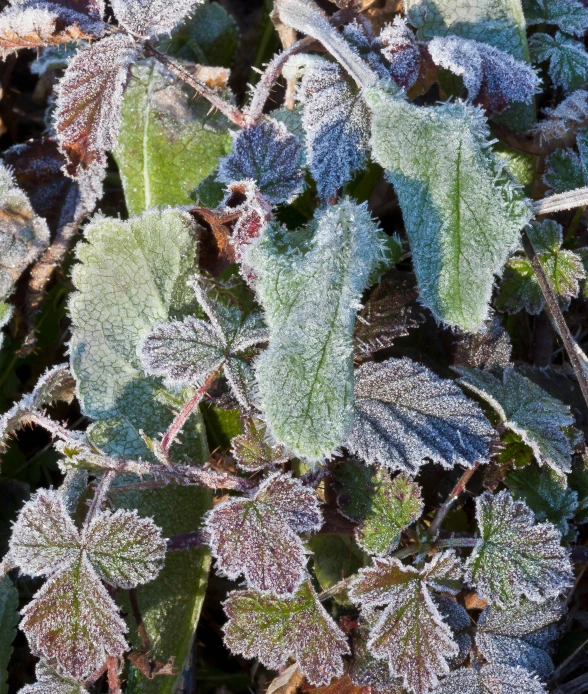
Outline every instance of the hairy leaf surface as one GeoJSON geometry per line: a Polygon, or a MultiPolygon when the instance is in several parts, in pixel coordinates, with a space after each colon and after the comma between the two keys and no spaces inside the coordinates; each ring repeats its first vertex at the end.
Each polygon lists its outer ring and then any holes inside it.
{"type": "Polygon", "coordinates": [[[133,34],[143,37],[151,37],[169,32],[188,15],[193,8],[204,0],[111,0],[112,8],[118,21],[133,34]]]}
{"type": "Polygon", "coordinates": [[[354,424],[347,446],[368,463],[378,463],[392,469],[414,474],[427,458],[448,468],[458,464],[470,467],[477,461],[487,460],[490,440],[493,434],[493,429],[478,406],[466,397],[453,381],[441,379],[428,369],[406,358],[388,360],[384,362],[363,364],[356,372],[355,395],[356,399],[354,424]]]}
{"type": "Polygon", "coordinates": [[[530,49],[533,60],[538,63],[549,62],[548,72],[554,84],[566,90],[573,90],[581,86],[588,78],[588,55],[582,42],[576,40],[559,31],[553,37],[544,33],[535,33],[530,40],[530,49]]]}
{"type": "Polygon", "coordinates": [[[439,694],[498,694],[543,694],[547,691],[540,681],[522,669],[501,665],[487,665],[478,670],[471,668],[462,668],[451,673],[443,680],[435,693],[439,694]]]}
{"type": "Polygon", "coordinates": [[[232,452],[240,468],[251,472],[260,470],[267,466],[274,466],[285,462],[290,458],[282,445],[270,443],[267,436],[267,429],[265,423],[256,417],[250,416],[245,419],[243,433],[232,439],[232,452]]]}
{"type": "Polygon", "coordinates": [[[588,185],[588,130],[584,129],[577,134],[576,140],[578,151],[577,153],[570,149],[559,149],[546,159],[546,169],[542,179],[555,193],[561,193],[588,185]]]}
{"type": "Polygon", "coordinates": [[[74,680],[61,676],[41,661],[37,665],[35,670],[37,680],[35,684],[28,685],[19,691],[19,694],[84,694],[88,691],[74,680]]]}
{"type": "Polygon", "coordinates": [[[523,0],[523,5],[528,25],[545,24],[557,25],[562,31],[578,36],[582,36],[588,28],[588,11],[580,0],[523,0]]]}

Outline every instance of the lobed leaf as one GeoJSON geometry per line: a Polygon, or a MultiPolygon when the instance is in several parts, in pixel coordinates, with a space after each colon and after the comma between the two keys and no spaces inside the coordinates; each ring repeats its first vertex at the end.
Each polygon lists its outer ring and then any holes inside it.
{"type": "Polygon", "coordinates": [[[557,140],[565,135],[569,128],[579,123],[582,124],[588,116],[588,91],[584,90],[576,90],[554,108],[547,108],[544,110],[547,118],[539,123],[534,129],[536,134],[540,140],[545,141],[557,140]]]}
{"type": "Polygon", "coordinates": [[[36,666],[36,683],[25,686],[23,689],[19,690],[19,694],[85,694],[87,691],[84,687],[74,680],[60,675],[41,661],[36,666]]]}
{"type": "Polygon", "coordinates": [[[232,439],[232,452],[237,464],[241,469],[252,472],[257,471],[269,466],[274,466],[288,461],[290,457],[281,444],[274,444],[268,440],[266,425],[263,421],[250,415],[245,419],[243,433],[232,439]]]}
{"type": "Polygon", "coordinates": [[[405,358],[363,364],[356,372],[355,395],[356,399],[354,423],[347,445],[350,450],[370,464],[378,463],[392,469],[415,475],[426,457],[448,468],[458,464],[470,467],[477,461],[486,461],[493,430],[478,406],[463,395],[462,391],[452,381],[441,379],[425,367],[405,358]]]}
{"type": "Polygon", "coordinates": [[[539,680],[530,675],[523,669],[500,665],[487,665],[479,669],[467,668],[461,668],[449,674],[441,683],[435,694],[478,694],[482,692],[490,694],[543,694],[547,691],[539,680]]]}
{"type": "Polygon", "coordinates": [[[276,472],[263,482],[252,499],[232,497],[216,505],[204,521],[210,537],[209,544],[213,555],[217,560],[217,570],[233,580],[243,573],[249,588],[283,597],[291,595],[296,592],[305,578],[306,554],[298,533],[318,530],[323,523],[319,505],[313,490],[305,487],[297,479],[276,472]]]}
{"type": "Polygon", "coordinates": [[[522,594],[534,602],[540,602],[560,594],[570,583],[573,576],[568,554],[561,544],[561,535],[551,523],[535,523],[534,513],[521,501],[514,501],[509,492],[504,490],[496,495],[486,492],[476,499],[476,516],[480,531],[480,538],[466,563],[466,581],[471,585],[475,585],[478,593],[483,597],[494,602],[500,607],[516,604],[522,594]]]}
{"type": "Polygon", "coordinates": [[[192,10],[196,5],[202,3],[202,0],[111,0],[112,9],[119,23],[132,34],[145,38],[151,38],[158,35],[171,32],[192,10]]]}
{"type": "Polygon", "coordinates": [[[471,626],[471,619],[467,611],[456,599],[443,595],[435,596],[435,603],[444,621],[450,628],[452,632],[454,640],[458,648],[457,655],[449,659],[448,663],[451,669],[453,669],[463,664],[468,657],[472,649],[473,641],[469,633],[471,626]]]}
{"type": "Polygon", "coordinates": [[[454,367],[455,371],[461,375],[460,383],[489,403],[498,415],[503,425],[521,437],[524,442],[531,447],[538,463],[548,465],[560,476],[571,470],[571,448],[569,440],[562,428],[573,425],[574,420],[568,407],[528,379],[515,371],[513,367],[505,367],[500,378],[488,372],[464,367],[454,367]]]}
{"type": "Polygon", "coordinates": [[[229,620],[224,627],[225,643],[232,651],[248,658],[258,658],[267,668],[276,669],[282,666],[290,655],[294,654],[299,667],[311,685],[328,684],[333,677],[341,677],[344,671],[343,656],[350,653],[346,639],[321,604],[309,583],[305,581],[293,598],[286,600],[250,591],[232,591],[223,605],[229,620]]]}
{"type": "Polygon", "coordinates": [[[523,0],[523,7],[528,25],[545,24],[555,25],[563,31],[573,35],[582,36],[588,28],[588,11],[580,0],[523,0]]]}
{"type": "Polygon", "coordinates": [[[582,42],[576,40],[559,31],[553,37],[544,33],[537,33],[532,36],[529,43],[532,59],[538,63],[549,62],[548,73],[554,85],[562,88],[567,91],[571,91],[581,86],[588,78],[588,55],[582,42]]]}
{"type": "Polygon", "coordinates": [[[246,260],[257,276],[255,287],[264,309],[270,333],[270,345],[256,362],[256,372],[264,415],[271,434],[295,454],[316,461],[343,443],[352,418],[353,392],[353,330],[357,307],[372,270],[385,259],[380,234],[366,207],[345,199],[337,204],[318,212],[310,226],[293,234],[273,226],[266,229],[260,239],[247,253],[246,260]]]}
{"type": "Polygon", "coordinates": [[[576,139],[578,150],[578,154],[570,149],[558,149],[546,159],[546,169],[542,179],[554,193],[561,193],[585,186],[588,182],[588,130],[581,130],[577,135],[576,139]]]}

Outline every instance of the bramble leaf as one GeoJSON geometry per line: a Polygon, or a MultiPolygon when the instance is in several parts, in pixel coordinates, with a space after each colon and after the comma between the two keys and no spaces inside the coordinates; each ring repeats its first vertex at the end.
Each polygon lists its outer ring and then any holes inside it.
{"type": "Polygon", "coordinates": [[[471,585],[475,585],[478,594],[504,608],[517,602],[522,594],[536,603],[559,595],[571,582],[573,575],[567,551],[560,545],[561,535],[551,523],[535,523],[534,513],[521,501],[515,501],[506,489],[496,495],[486,492],[476,499],[476,516],[481,536],[466,563],[466,581],[471,585]]]}
{"type": "Polygon", "coordinates": [[[203,2],[203,0],[111,0],[112,9],[118,21],[132,34],[147,38],[170,32],[190,13],[194,6],[203,2]]]}
{"type": "Polygon", "coordinates": [[[243,573],[249,588],[283,597],[291,595],[297,591],[305,577],[306,553],[297,533],[317,531],[323,523],[318,501],[312,488],[306,488],[296,479],[281,473],[274,473],[263,482],[252,499],[233,497],[216,505],[206,518],[205,524],[210,537],[209,543],[219,571],[233,580],[243,573]]]}
{"type": "Polygon", "coordinates": [[[8,667],[12,652],[12,643],[16,635],[16,629],[18,622],[18,615],[19,597],[18,592],[9,576],[5,574],[0,580],[0,694],[8,694],[7,673],[8,667]]]}
{"type": "Polygon", "coordinates": [[[407,90],[414,86],[419,76],[422,58],[422,45],[418,43],[413,33],[407,25],[406,20],[399,16],[395,16],[392,24],[385,26],[380,35],[380,40],[383,44],[382,53],[389,63],[389,70],[392,77],[399,86],[407,90]]]}
{"type": "Polygon", "coordinates": [[[36,676],[37,680],[35,684],[28,685],[21,689],[18,694],[86,694],[87,690],[74,680],[61,676],[41,661],[36,666],[36,676]]]}
{"type": "Polygon", "coordinates": [[[347,640],[320,603],[310,584],[305,581],[293,598],[286,600],[250,591],[232,591],[223,606],[230,621],[224,626],[225,643],[232,651],[248,658],[257,658],[269,669],[279,669],[291,654],[295,655],[298,665],[311,685],[328,684],[333,677],[342,677],[344,669],[342,656],[350,653],[347,640]]]}
{"type": "Polygon", "coordinates": [[[523,5],[526,20],[529,25],[544,24],[556,25],[563,31],[573,35],[582,36],[588,28],[588,11],[580,0],[523,0],[523,5]]]}
{"type": "Polygon", "coordinates": [[[495,274],[500,272],[510,252],[516,244],[519,231],[529,219],[530,215],[521,190],[517,188],[488,147],[488,127],[480,112],[461,103],[447,103],[438,107],[420,108],[379,88],[368,88],[365,93],[372,113],[372,146],[374,158],[386,169],[398,195],[410,244],[422,301],[438,319],[469,331],[477,330],[487,317],[495,274]],[[443,171],[443,176],[431,176],[432,170],[443,171]]]}
{"type": "Polygon", "coordinates": [[[443,552],[436,555],[420,572],[394,558],[375,558],[373,566],[360,570],[358,577],[351,581],[349,592],[351,599],[366,608],[386,605],[385,610],[371,629],[367,645],[370,652],[378,658],[387,658],[391,676],[401,677],[405,687],[415,694],[424,694],[437,686],[438,676],[449,673],[447,659],[458,655],[458,649],[432,598],[429,588],[451,592],[458,592],[461,573],[460,562],[452,552],[443,552]]]}
{"type": "Polygon", "coordinates": [[[538,463],[548,465],[560,476],[571,470],[571,448],[569,440],[562,429],[574,424],[574,419],[568,407],[528,379],[515,371],[513,367],[505,367],[500,378],[488,372],[464,367],[454,367],[455,371],[461,375],[460,383],[489,403],[499,416],[501,423],[521,437],[524,442],[531,447],[538,463]]]}
{"type": "Polygon", "coordinates": [[[540,681],[522,669],[501,665],[487,665],[479,669],[469,668],[462,668],[451,673],[441,682],[436,694],[488,694],[545,694],[546,690],[540,681]]]}
{"type": "MultiPolygon", "coordinates": [[[[546,159],[546,169],[543,175],[543,180],[554,193],[561,193],[585,186],[588,182],[588,171],[586,168],[585,156],[580,148],[580,154],[579,154],[570,149],[558,149],[546,159]]],[[[588,144],[587,131],[583,131],[576,136],[579,145],[581,141],[588,144]]]]}
{"type": "Polygon", "coordinates": [[[350,180],[355,173],[364,167],[369,143],[369,113],[360,92],[338,64],[317,56],[303,55],[290,58],[284,75],[303,75],[295,98],[303,105],[302,123],[306,134],[307,162],[317,186],[319,196],[324,200],[328,200],[336,195],[338,189],[350,180]]]}
{"type": "Polygon", "coordinates": [[[26,194],[20,190],[14,181],[11,172],[4,164],[0,163],[0,299],[4,299],[12,293],[14,286],[19,278],[29,265],[39,257],[49,244],[50,236],[46,221],[37,216],[26,194]]]}
{"type": "Polygon", "coordinates": [[[476,646],[486,660],[490,663],[522,668],[543,678],[547,678],[552,674],[554,667],[547,650],[549,643],[559,636],[559,629],[557,625],[566,611],[562,600],[557,597],[540,604],[523,599],[519,605],[501,611],[494,606],[486,606],[478,620],[476,635],[476,646]]]}
{"type": "Polygon", "coordinates": [[[536,63],[549,62],[548,73],[554,85],[569,91],[575,90],[588,80],[588,55],[582,42],[574,39],[561,32],[557,31],[554,37],[544,33],[537,33],[532,36],[529,43],[532,58],[536,63]]]}
{"type": "Polygon", "coordinates": [[[266,425],[263,421],[250,415],[245,419],[243,433],[232,439],[232,452],[238,465],[241,469],[253,472],[268,466],[272,466],[286,462],[290,457],[282,446],[268,441],[266,425]]]}
{"type": "Polygon", "coordinates": [[[381,236],[366,207],[345,199],[337,204],[318,212],[308,227],[293,233],[273,226],[267,227],[260,239],[248,252],[246,259],[258,278],[255,287],[264,309],[270,333],[269,348],[257,359],[256,372],[263,410],[270,433],[296,455],[315,461],[327,455],[344,442],[353,415],[353,330],[357,306],[372,270],[385,259],[381,236]]]}
{"type": "Polygon", "coordinates": [[[200,385],[209,375],[222,368],[229,384],[241,405],[249,407],[249,384],[253,379],[253,373],[247,361],[243,359],[242,352],[255,345],[268,340],[268,334],[261,315],[257,310],[246,315],[236,306],[225,305],[214,297],[198,279],[194,278],[191,283],[198,301],[209,318],[210,323],[187,315],[182,322],[177,321],[156,326],[149,336],[139,345],[138,352],[146,372],[156,376],[165,376],[167,382],[175,386],[200,385]]]}
{"type": "Polygon", "coordinates": [[[262,194],[271,204],[289,203],[302,192],[304,184],[304,173],[301,167],[302,147],[297,138],[289,132],[283,123],[270,119],[240,131],[235,135],[232,150],[219,164],[217,179],[226,184],[243,180],[253,180],[262,194]]]}
{"type": "Polygon", "coordinates": [[[415,474],[426,458],[449,468],[457,464],[470,467],[477,461],[486,461],[493,430],[477,404],[467,398],[454,382],[441,379],[429,369],[405,358],[376,363],[370,362],[360,366],[356,373],[355,392],[356,401],[354,423],[347,445],[350,450],[370,464],[378,463],[391,469],[415,474]]]}
{"type": "Polygon", "coordinates": [[[410,478],[402,474],[392,478],[383,468],[378,468],[374,473],[364,466],[351,462],[336,468],[334,476],[339,493],[337,500],[338,508],[345,517],[360,524],[354,532],[358,545],[370,554],[381,556],[388,554],[398,546],[401,532],[421,516],[423,509],[420,486],[410,478]]]}
{"type": "Polygon", "coordinates": [[[436,64],[463,78],[464,84],[468,92],[468,99],[474,103],[482,105],[490,115],[502,112],[510,105],[517,102],[532,104],[539,82],[538,76],[532,68],[525,63],[512,57],[509,53],[484,43],[467,39],[450,36],[434,38],[428,45],[429,53],[436,64]]]}
{"type": "Polygon", "coordinates": [[[222,115],[210,113],[208,105],[202,100],[194,100],[176,81],[175,77],[154,59],[133,63],[130,81],[122,104],[120,130],[115,155],[121,174],[127,207],[131,215],[161,205],[183,205],[191,203],[190,192],[213,171],[219,160],[228,150],[231,139],[227,129],[227,121],[222,115]]]}

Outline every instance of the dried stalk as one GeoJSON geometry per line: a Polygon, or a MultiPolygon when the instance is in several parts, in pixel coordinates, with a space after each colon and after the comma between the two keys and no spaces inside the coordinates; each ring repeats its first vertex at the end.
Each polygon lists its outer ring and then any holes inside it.
{"type": "Polygon", "coordinates": [[[543,215],[561,211],[564,211],[588,205],[588,187],[583,187],[568,192],[547,197],[533,203],[532,208],[535,215],[543,215]]]}
{"type": "Polygon", "coordinates": [[[432,538],[436,536],[449,511],[457,499],[465,490],[467,484],[479,466],[479,462],[476,462],[473,467],[466,470],[450,493],[443,505],[439,509],[435,517],[429,527],[429,534],[432,538]]]}

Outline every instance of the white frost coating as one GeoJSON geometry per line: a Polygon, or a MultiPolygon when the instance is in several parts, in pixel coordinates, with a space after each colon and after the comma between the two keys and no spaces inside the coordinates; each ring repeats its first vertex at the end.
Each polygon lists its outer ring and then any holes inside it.
{"type": "Polygon", "coordinates": [[[516,102],[532,103],[539,86],[539,79],[535,71],[528,65],[519,60],[515,60],[510,54],[484,43],[456,37],[433,38],[428,45],[429,53],[436,64],[462,77],[470,100],[483,102],[491,112],[496,113],[501,111],[509,105],[516,102]]]}
{"type": "Polygon", "coordinates": [[[561,544],[561,533],[550,523],[536,523],[534,513],[521,501],[514,501],[507,489],[495,495],[486,492],[476,499],[476,516],[481,536],[467,561],[465,578],[469,585],[475,586],[478,594],[502,608],[518,603],[522,595],[535,602],[541,602],[561,594],[573,582],[573,573],[567,550],[561,544]]]}
{"type": "Polygon", "coordinates": [[[487,694],[543,694],[547,691],[538,679],[522,669],[503,665],[487,665],[480,669],[462,668],[451,673],[442,681],[435,694],[487,694]]]}
{"type": "Polygon", "coordinates": [[[380,40],[383,46],[382,53],[390,64],[389,68],[393,78],[403,88],[410,89],[418,79],[421,63],[421,53],[414,34],[409,28],[404,18],[396,16],[392,24],[386,25],[380,35],[380,40]]]}
{"type": "Polygon", "coordinates": [[[275,473],[264,480],[252,499],[233,497],[216,505],[205,517],[205,527],[210,537],[211,554],[217,559],[216,570],[234,581],[243,573],[249,588],[283,597],[290,597],[298,590],[306,575],[307,553],[297,533],[317,531],[323,522],[319,504],[313,489],[304,487],[300,481],[282,473],[275,473]]]}
{"type": "Polygon", "coordinates": [[[111,0],[111,6],[118,21],[133,34],[147,38],[170,32],[189,14],[196,5],[201,4],[205,0],[111,0]]]}
{"type": "Polygon", "coordinates": [[[366,206],[345,199],[335,205],[318,212],[309,227],[293,233],[274,227],[267,227],[259,241],[247,252],[246,261],[253,268],[258,279],[255,287],[264,309],[270,333],[270,347],[257,359],[256,370],[263,411],[271,434],[295,454],[316,461],[331,453],[344,442],[353,417],[353,330],[357,308],[370,274],[385,258],[383,240],[366,206]]]}
{"type": "Polygon", "coordinates": [[[574,39],[561,32],[557,31],[554,37],[544,33],[536,33],[530,39],[529,44],[532,58],[535,63],[549,62],[548,73],[555,86],[562,87],[565,91],[573,90],[585,83],[588,78],[588,54],[585,49],[583,42],[574,39]]]}
{"type": "Polygon", "coordinates": [[[88,690],[78,683],[73,680],[61,676],[49,667],[42,661],[42,660],[37,663],[35,671],[37,680],[34,684],[28,685],[19,690],[18,694],[87,694],[88,690]]]}
{"type": "Polygon", "coordinates": [[[579,89],[575,91],[556,107],[545,109],[546,119],[542,121],[536,126],[535,131],[542,141],[548,141],[560,138],[564,136],[569,128],[588,119],[588,91],[579,89]]]}
{"type": "Polygon", "coordinates": [[[529,25],[544,24],[550,24],[558,26],[564,32],[582,37],[588,28],[588,10],[580,0],[522,0],[525,11],[525,17],[529,25]]]}
{"type": "Polygon", "coordinates": [[[458,464],[469,468],[476,462],[487,462],[490,442],[494,434],[494,430],[477,404],[467,398],[453,381],[441,379],[425,367],[406,359],[388,359],[384,362],[363,364],[356,372],[355,395],[356,400],[354,424],[347,446],[369,464],[376,463],[415,475],[426,458],[449,468],[458,464]]]}

